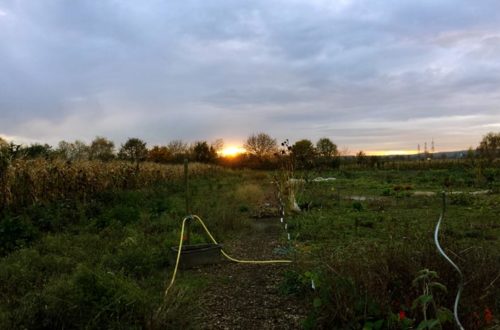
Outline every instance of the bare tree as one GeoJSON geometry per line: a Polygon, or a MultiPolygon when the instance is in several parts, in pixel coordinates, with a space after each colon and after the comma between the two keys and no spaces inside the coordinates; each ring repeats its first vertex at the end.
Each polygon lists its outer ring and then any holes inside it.
{"type": "Polygon", "coordinates": [[[253,134],[249,137],[244,145],[244,147],[249,153],[253,154],[259,158],[272,155],[277,151],[277,140],[264,133],[260,133],[256,134],[253,134]]]}
{"type": "Polygon", "coordinates": [[[340,148],[339,155],[340,156],[344,156],[344,157],[349,155],[350,153],[350,151],[348,147],[347,146],[343,146],[341,150],[340,148]]]}
{"type": "Polygon", "coordinates": [[[175,140],[173,140],[168,143],[167,147],[170,153],[173,155],[185,154],[186,153],[188,148],[186,143],[179,139],[175,140]]]}
{"type": "Polygon", "coordinates": [[[366,164],[367,162],[367,157],[364,151],[360,150],[356,155],[356,160],[357,164],[362,165],[366,164]]]}
{"type": "Polygon", "coordinates": [[[68,142],[63,140],[59,142],[56,152],[64,158],[64,159],[72,161],[79,160],[85,160],[89,159],[89,146],[84,143],[83,141],[77,140],[73,142],[68,142]]]}
{"type": "Polygon", "coordinates": [[[173,140],[168,143],[167,148],[171,156],[171,160],[176,163],[182,162],[183,160],[189,156],[190,151],[187,144],[178,138],[177,140],[173,140]]]}
{"type": "Polygon", "coordinates": [[[211,143],[210,147],[217,153],[219,153],[224,147],[224,143],[223,139],[219,138],[220,139],[217,139],[213,142],[211,143]]]}

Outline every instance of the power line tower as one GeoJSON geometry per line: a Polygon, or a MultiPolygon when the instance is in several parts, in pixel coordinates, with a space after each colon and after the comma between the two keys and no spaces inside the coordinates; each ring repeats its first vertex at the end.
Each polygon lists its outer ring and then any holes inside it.
{"type": "Polygon", "coordinates": [[[424,154],[427,154],[428,152],[427,146],[427,142],[425,142],[424,145],[424,154]]]}
{"type": "Polygon", "coordinates": [[[431,147],[431,153],[434,153],[435,151],[435,146],[434,141],[432,138],[431,147]]]}
{"type": "Polygon", "coordinates": [[[420,158],[421,154],[420,156],[421,150],[420,144],[418,144],[417,149],[417,156],[419,160],[420,158]]]}

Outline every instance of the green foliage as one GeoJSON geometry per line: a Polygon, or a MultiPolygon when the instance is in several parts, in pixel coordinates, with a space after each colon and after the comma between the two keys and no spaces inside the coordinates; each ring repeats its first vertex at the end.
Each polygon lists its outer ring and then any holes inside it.
{"type": "Polygon", "coordinates": [[[4,255],[18,248],[28,246],[38,235],[36,228],[25,217],[8,215],[0,218],[0,256],[4,255]]]}
{"type": "MultiPolygon", "coordinates": [[[[319,287],[314,291],[306,290],[305,296],[310,305],[310,316],[303,322],[312,328],[357,329],[374,327],[376,322],[383,320],[382,329],[446,328],[452,325],[452,314],[446,307],[453,306],[457,281],[455,272],[436,252],[432,235],[441,207],[440,191],[446,178],[451,178],[453,191],[464,191],[464,194],[450,194],[445,221],[442,225],[443,244],[459,255],[460,265],[470,265],[462,268],[469,282],[462,296],[460,309],[462,322],[466,328],[478,328],[470,311],[482,312],[478,306],[498,306],[499,290],[491,287],[483,297],[476,292],[484,292],[484,287],[498,276],[498,237],[500,229],[497,225],[499,194],[470,194],[477,187],[469,180],[474,169],[423,171],[343,171],[327,173],[337,178],[332,187],[311,182],[305,185],[302,199],[318,203],[323,207],[288,217],[288,227],[297,244],[297,261],[292,270],[297,274],[303,274],[312,268],[317,270],[319,287]],[[442,280],[438,280],[433,272],[422,274],[427,280],[425,287],[421,278],[412,286],[415,274],[428,267],[439,271],[442,280]],[[413,191],[432,192],[429,196],[410,193],[413,191]],[[353,196],[364,197],[365,201],[351,201],[353,196]],[[316,298],[321,298],[321,307],[314,308],[316,298]],[[451,292],[444,292],[447,286],[451,292]]],[[[494,182],[500,179],[494,174],[494,182]]]]}
{"type": "Polygon", "coordinates": [[[292,270],[288,270],[284,273],[284,277],[279,287],[279,291],[283,294],[289,294],[304,295],[307,291],[310,284],[308,283],[304,283],[304,277],[299,273],[292,270]]]}
{"type": "Polygon", "coordinates": [[[23,215],[38,229],[43,232],[52,231],[59,231],[66,228],[70,225],[79,223],[81,221],[85,211],[82,209],[82,205],[74,201],[65,199],[55,203],[34,204],[28,207],[24,210],[23,215]]]}
{"type": "Polygon", "coordinates": [[[165,246],[161,245],[156,245],[149,242],[144,236],[132,231],[131,236],[125,237],[115,248],[113,252],[103,255],[102,262],[107,268],[134,278],[141,279],[154,275],[155,271],[168,265],[168,260],[166,251],[164,251],[165,246]]]}
{"type": "Polygon", "coordinates": [[[393,195],[393,190],[392,190],[389,188],[385,188],[382,193],[383,196],[389,196],[393,195]]]}
{"type": "Polygon", "coordinates": [[[60,141],[57,149],[55,153],[64,159],[70,161],[74,161],[89,160],[89,150],[90,152],[89,146],[84,143],[85,142],[78,140],[73,141],[75,142],[60,141]]]}
{"type": "Polygon", "coordinates": [[[23,152],[26,158],[33,158],[42,157],[47,158],[51,155],[53,151],[51,146],[47,144],[41,145],[43,144],[38,144],[34,143],[36,144],[31,144],[30,146],[23,148],[23,152]]]}
{"type": "MultiPolygon", "coordinates": [[[[164,180],[161,184],[127,185],[132,172],[124,171],[112,179],[126,178],[121,188],[110,182],[107,189],[88,189],[86,194],[74,199],[68,194],[46,200],[30,203],[3,212],[0,221],[0,240],[4,255],[0,260],[0,328],[123,328],[179,329],[192,327],[197,299],[193,295],[205,285],[196,272],[191,279],[186,273],[179,277],[171,297],[162,301],[165,280],[171,270],[167,257],[167,250],[178,242],[180,221],[185,214],[182,180],[164,180]]],[[[467,192],[475,190],[474,168],[441,170],[375,171],[344,170],[321,174],[338,178],[332,183],[306,183],[299,199],[313,202],[317,208],[288,217],[288,228],[295,239],[289,246],[297,260],[286,272],[279,292],[293,294],[306,301],[310,311],[303,323],[304,328],[359,329],[427,329],[450,325],[451,313],[442,306],[453,306],[456,275],[437,253],[432,241],[432,232],[441,207],[439,196],[405,196],[410,190],[439,192],[446,177],[454,189],[467,192]],[[413,277],[423,268],[438,269],[442,279],[439,283],[431,271],[412,286],[413,277]],[[366,196],[363,202],[353,202],[351,196],[366,196]],[[450,293],[444,294],[443,286],[450,288],[450,293]]],[[[468,282],[461,305],[466,328],[474,328],[473,311],[483,315],[484,306],[489,306],[497,316],[500,293],[495,285],[487,287],[498,275],[499,228],[497,224],[499,197],[495,192],[485,195],[473,195],[471,203],[458,199],[449,204],[443,230],[445,246],[458,254],[460,262],[474,267],[464,268],[468,282]]],[[[245,220],[262,201],[263,190],[258,188],[262,183],[269,184],[269,174],[262,172],[208,170],[192,177],[192,211],[201,215],[217,238],[233,236],[245,228],[245,220]]],[[[76,166],[59,167],[52,163],[50,168],[61,181],[79,172],[76,166]]],[[[483,188],[498,181],[498,170],[482,168],[483,188]]],[[[192,243],[203,242],[207,239],[200,227],[192,226],[192,243]]],[[[31,184],[33,177],[22,175],[18,178],[16,191],[31,184]]],[[[111,164],[98,162],[101,174],[102,168],[111,164]]]]}
{"type": "Polygon", "coordinates": [[[39,294],[27,296],[21,304],[22,316],[17,323],[13,323],[15,327],[24,327],[32,329],[75,328],[97,329],[104,328],[112,329],[121,328],[123,323],[130,327],[139,328],[144,322],[144,314],[149,306],[147,298],[141,289],[121,275],[108,272],[98,268],[92,269],[85,265],[78,265],[71,275],[58,278],[49,282],[39,294]]]}
{"type": "Polygon", "coordinates": [[[216,159],[217,155],[216,151],[213,147],[209,147],[206,141],[199,141],[194,144],[193,149],[193,154],[192,156],[195,161],[203,163],[207,163],[212,162],[216,159]]]}
{"type": "Polygon", "coordinates": [[[89,159],[93,160],[109,161],[115,158],[114,149],[114,143],[110,140],[103,137],[96,137],[92,142],[89,149],[89,159]]]}
{"type": "MultiPolygon", "coordinates": [[[[192,327],[198,299],[192,296],[206,284],[197,277],[191,279],[181,275],[167,300],[163,300],[164,284],[172,269],[167,257],[170,247],[177,245],[180,233],[180,222],[185,214],[184,190],[181,182],[172,181],[168,184],[152,185],[140,190],[109,190],[95,193],[84,201],[61,199],[48,203],[39,203],[2,213],[0,219],[0,293],[0,329],[28,328],[33,329],[71,328],[94,329],[163,329],[167,328],[182,329],[192,327]]],[[[226,172],[211,171],[209,175],[192,175],[193,210],[202,216],[218,239],[244,227],[238,207],[247,197],[258,198],[250,194],[261,191],[254,189],[241,193],[240,183],[248,177],[254,180],[267,180],[267,176],[226,172]]],[[[199,226],[193,226],[191,236],[192,244],[207,242],[206,235],[199,226]]]]}
{"type": "Polygon", "coordinates": [[[146,142],[142,141],[141,139],[135,138],[129,138],[126,143],[121,146],[118,156],[121,159],[136,162],[144,161],[147,157],[148,153],[146,146],[146,142]]]}
{"type": "Polygon", "coordinates": [[[326,157],[330,158],[333,157],[338,156],[338,152],[337,145],[333,143],[330,139],[326,138],[322,138],[317,141],[316,145],[316,149],[318,153],[321,157],[326,157]]]}
{"type": "Polygon", "coordinates": [[[249,211],[249,207],[246,205],[240,205],[238,209],[239,209],[240,212],[244,213],[249,211]]]}
{"type": "Polygon", "coordinates": [[[315,158],[315,151],[314,146],[310,140],[304,139],[296,142],[292,147],[292,157],[296,160],[297,168],[301,169],[302,168],[308,169],[313,167],[315,158]]]}
{"type": "Polygon", "coordinates": [[[373,322],[371,321],[369,321],[364,324],[362,329],[365,330],[382,330],[385,322],[385,320],[378,320],[373,322]]]}
{"type": "Polygon", "coordinates": [[[148,160],[153,162],[160,163],[166,163],[172,160],[172,155],[168,148],[165,146],[155,146],[150,150],[148,152],[148,157],[147,155],[148,160]]]}
{"type": "Polygon", "coordinates": [[[453,194],[449,195],[449,202],[451,205],[466,206],[470,206],[474,204],[476,199],[473,195],[466,193],[460,193],[458,194],[453,194]]]}
{"type": "Polygon", "coordinates": [[[98,216],[92,219],[91,225],[98,229],[103,229],[109,226],[116,225],[114,224],[126,225],[137,221],[139,217],[139,212],[136,208],[132,206],[122,205],[118,205],[108,209],[98,216]]]}
{"type": "Polygon", "coordinates": [[[352,206],[353,210],[360,212],[364,210],[364,208],[361,202],[357,201],[356,201],[354,202],[353,202],[352,206]]]}
{"type": "Polygon", "coordinates": [[[139,217],[139,211],[136,207],[132,206],[123,205],[119,205],[115,207],[110,209],[109,210],[107,215],[112,219],[119,222],[123,225],[125,225],[138,221],[139,217]]]}
{"type": "Polygon", "coordinates": [[[424,269],[419,271],[412,283],[413,285],[421,290],[421,295],[414,299],[411,308],[417,312],[421,311],[423,320],[418,324],[417,329],[427,329],[442,328],[442,324],[451,320],[451,311],[443,307],[438,308],[435,295],[440,291],[446,293],[447,289],[445,285],[436,281],[438,278],[437,272],[424,269]],[[431,319],[429,315],[434,315],[431,319]]]}
{"type": "Polygon", "coordinates": [[[479,156],[484,158],[491,162],[496,158],[500,156],[500,132],[498,133],[490,132],[484,136],[477,149],[479,156]]]}

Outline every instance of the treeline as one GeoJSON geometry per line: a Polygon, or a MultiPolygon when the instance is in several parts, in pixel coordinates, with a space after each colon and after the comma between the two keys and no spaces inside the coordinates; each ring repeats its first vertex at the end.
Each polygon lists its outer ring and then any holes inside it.
{"type": "Polygon", "coordinates": [[[138,164],[145,161],[167,164],[174,164],[181,163],[186,159],[194,162],[219,164],[231,167],[244,167],[268,169],[276,168],[279,163],[279,159],[285,157],[293,157],[299,167],[309,167],[320,166],[336,167],[339,163],[339,153],[335,144],[329,138],[322,138],[315,144],[308,140],[301,140],[289,147],[288,141],[278,144],[277,140],[264,133],[250,135],[244,145],[246,153],[228,156],[221,155],[225,143],[220,139],[210,143],[201,140],[189,145],[181,140],[174,140],[164,145],[147,146],[146,142],[138,138],[130,138],[117,149],[114,142],[104,137],[97,137],[89,144],[79,140],[73,142],[61,141],[56,147],[46,144],[33,144],[26,146],[10,143],[0,138],[0,158],[11,160],[18,159],[33,159],[42,158],[50,160],[56,159],[71,162],[75,161],[96,160],[105,162],[115,160],[121,160],[130,161],[138,164]]]}
{"type": "Polygon", "coordinates": [[[287,140],[280,143],[269,135],[265,133],[251,134],[244,143],[245,153],[235,155],[225,156],[221,153],[224,146],[222,139],[209,143],[205,141],[199,141],[189,144],[181,140],[174,140],[164,145],[147,146],[146,142],[138,138],[130,138],[117,149],[114,142],[104,137],[97,137],[89,144],[79,140],[72,142],[62,141],[55,147],[45,144],[33,144],[29,146],[18,145],[0,138],[0,170],[3,164],[14,159],[34,159],[38,158],[53,159],[61,159],[66,161],[97,160],[107,162],[115,159],[130,161],[138,164],[145,161],[166,164],[175,164],[180,163],[187,159],[194,162],[219,164],[224,166],[236,168],[275,169],[282,165],[284,160],[288,161],[295,169],[330,168],[339,168],[340,166],[352,169],[360,168],[403,169],[446,168],[452,166],[475,166],[479,163],[486,166],[499,165],[500,155],[500,133],[490,132],[484,136],[478,147],[474,149],[470,148],[466,155],[460,159],[433,159],[433,154],[427,154],[422,157],[398,156],[368,156],[361,150],[354,156],[350,156],[339,151],[337,145],[329,138],[321,138],[315,143],[305,138],[292,144],[287,140]]]}
{"type": "Polygon", "coordinates": [[[114,142],[104,137],[97,137],[89,144],[77,139],[75,142],[60,141],[56,147],[46,144],[39,144],[37,143],[26,146],[10,143],[0,138],[0,150],[3,150],[3,154],[8,156],[12,159],[17,159],[21,158],[28,159],[42,158],[49,159],[60,159],[68,161],[97,160],[101,161],[122,160],[126,160],[136,162],[148,161],[160,163],[177,163],[182,162],[184,158],[200,162],[212,162],[217,156],[217,144],[209,145],[206,141],[197,142],[189,146],[181,140],[174,140],[164,146],[156,145],[148,149],[146,142],[138,138],[130,138],[118,148],[116,148],[114,142]]]}

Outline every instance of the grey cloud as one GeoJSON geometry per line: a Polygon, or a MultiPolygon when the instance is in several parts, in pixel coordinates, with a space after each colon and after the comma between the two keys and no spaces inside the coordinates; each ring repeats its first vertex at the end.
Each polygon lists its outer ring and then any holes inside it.
{"type": "MultiPolygon", "coordinates": [[[[420,128],[401,130],[396,125],[409,120],[476,114],[490,116],[499,115],[500,81],[499,48],[500,5],[492,0],[478,2],[445,0],[409,2],[392,0],[332,2],[314,1],[202,1],[166,2],[158,0],[143,2],[131,1],[76,1],[49,0],[32,2],[4,1],[0,6],[0,134],[51,141],[106,135],[118,141],[132,135],[139,135],[156,144],[176,137],[189,140],[216,138],[226,134],[228,139],[243,138],[250,133],[264,130],[283,138],[320,137],[327,133],[340,144],[352,144],[353,149],[365,146],[389,145],[398,138],[417,139],[416,135],[429,133],[420,128]],[[396,124],[378,127],[377,119],[396,124]],[[372,123],[362,127],[354,125],[361,122],[372,123]],[[350,127],[348,132],[338,125],[350,127]]],[[[471,144],[471,138],[485,133],[492,119],[469,126],[463,121],[463,144],[471,144]]],[[[457,131],[457,126],[436,119],[441,125],[457,131]]],[[[446,140],[449,148],[457,148],[460,143],[456,141],[446,140]]]]}

